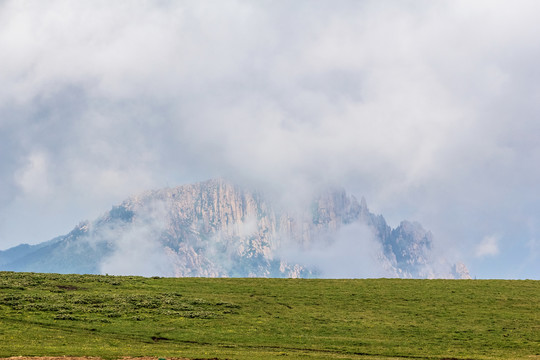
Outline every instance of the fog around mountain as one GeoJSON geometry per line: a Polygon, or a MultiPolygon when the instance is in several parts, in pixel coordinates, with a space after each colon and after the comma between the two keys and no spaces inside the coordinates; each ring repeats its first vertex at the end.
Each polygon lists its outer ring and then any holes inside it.
{"type": "Polygon", "coordinates": [[[433,236],[418,223],[403,221],[395,230],[389,227],[383,217],[370,212],[364,199],[359,202],[342,189],[326,189],[302,208],[289,209],[266,198],[263,193],[243,188],[223,179],[215,180],[146,192],[125,201],[94,221],[81,223],[68,234],[35,246],[17,247],[0,253],[0,269],[37,272],[90,273],[119,275],[221,277],[356,278],[379,277],[428,278],[469,278],[468,269],[461,263],[454,264],[432,253],[433,236]]]}

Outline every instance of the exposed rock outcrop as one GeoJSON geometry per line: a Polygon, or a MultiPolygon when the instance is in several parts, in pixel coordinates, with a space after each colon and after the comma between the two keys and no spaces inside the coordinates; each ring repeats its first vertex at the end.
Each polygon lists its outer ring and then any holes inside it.
{"type": "MultiPolygon", "coordinates": [[[[315,264],[304,264],[301,260],[280,256],[288,249],[295,248],[301,253],[315,246],[333,247],[339,230],[355,224],[364,226],[377,245],[376,262],[388,277],[465,277],[469,274],[464,264],[450,265],[442,272],[434,269],[431,251],[433,236],[418,223],[404,221],[395,229],[390,228],[383,217],[370,212],[364,198],[359,202],[340,188],[324,191],[304,210],[292,212],[275,206],[260,193],[242,188],[222,179],[193,184],[147,192],[124,201],[96,221],[82,223],[67,235],[55,239],[46,244],[28,248],[15,248],[0,253],[3,269],[34,271],[89,273],[130,273],[143,275],[265,277],[308,277],[325,276],[315,264]],[[7,261],[10,252],[20,254],[14,261],[7,261]],[[151,262],[138,270],[144,261],[151,262]]],[[[362,251],[355,248],[350,251],[362,251]]]]}

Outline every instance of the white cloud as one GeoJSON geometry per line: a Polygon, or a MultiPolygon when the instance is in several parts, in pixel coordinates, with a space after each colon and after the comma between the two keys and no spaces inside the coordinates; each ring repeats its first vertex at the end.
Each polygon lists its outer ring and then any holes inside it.
{"type": "Polygon", "coordinates": [[[42,152],[33,152],[27,158],[25,166],[15,174],[15,180],[25,197],[26,196],[41,198],[51,195],[50,181],[49,176],[50,168],[49,160],[46,154],[42,152]]]}
{"type": "Polygon", "coordinates": [[[90,232],[90,237],[84,240],[92,244],[106,241],[112,249],[112,253],[103,259],[99,266],[100,273],[113,275],[170,276],[174,274],[172,261],[167,254],[160,241],[160,237],[166,228],[168,210],[165,202],[155,201],[145,205],[138,210],[132,222],[126,224],[119,221],[113,221],[97,233],[90,232]]]}
{"type": "Polygon", "coordinates": [[[381,243],[375,239],[371,229],[364,224],[354,223],[341,227],[332,241],[328,241],[323,238],[307,247],[296,248],[287,242],[285,248],[278,250],[279,257],[290,263],[297,263],[311,270],[315,270],[318,277],[327,278],[369,278],[392,277],[397,276],[392,272],[390,264],[385,263],[381,243]]]}
{"type": "Polygon", "coordinates": [[[498,255],[500,251],[499,248],[499,237],[492,235],[483,238],[483,240],[476,246],[475,257],[485,257],[494,256],[498,255]]]}

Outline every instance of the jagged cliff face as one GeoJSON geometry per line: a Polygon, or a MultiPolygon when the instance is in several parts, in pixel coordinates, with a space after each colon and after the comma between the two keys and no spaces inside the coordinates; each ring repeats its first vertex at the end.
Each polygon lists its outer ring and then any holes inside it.
{"type": "MultiPolygon", "coordinates": [[[[374,266],[379,266],[383,275],[399,277],[467,277],[464,265],[453,266],[449,264],[444,271],[434,269],[431,257],[432,235],[417,223],[403,222],[395,230],[389,227],[383,217],[372,214],[363,199],[360,203],[340,189],[327,191],[318,196],[305,210],[293,212],[276,207],[259,193],[238,187],[224,180],[219,179],[200,183],[148,192],[127,200],[94,222],[81,224],[68,235],[58,238],[51,244],[29,252],[31,259],[39,259],[39,253],[47,253],[48,258],[37,262],[48,271],[70,272],[135,273],[142,267],[141,275],[206,276],[218,277],[223,276],[306,277],[325,276],[315,261],[306,260],[314,250],[330,251],[340,238],[343,229],[359,226],[367,231],[347,233],[350,251],[342,255],[351,257],[353,250],[358,253],[358,261],[365,259],[364,248],[355,246],[368,238],[374,266]],[[54,267],[54,257],[64,259],[63,264],[74,264],[70,269],[54,267]],[[83,264],[82,270],[77,268],[76,263],[83,264]],[[289,253],[302,254],[290,257],[289,253]]],[[[26,255],[12,263],[12,267],[23,266],[26,255]]]]}

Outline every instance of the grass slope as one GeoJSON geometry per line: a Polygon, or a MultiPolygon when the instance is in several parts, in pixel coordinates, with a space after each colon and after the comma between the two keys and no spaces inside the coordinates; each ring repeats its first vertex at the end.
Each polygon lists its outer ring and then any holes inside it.
{"type": "Polygon", "coordinates": [[[240,359],[540,359],[540,281],[511,281],[399,280],[395,279],[363,280],[225,279],[115,277],[109,276],[43,274],[0,272],[0,356],[96,356],[107,358],[139,356],[240,359]]]}

